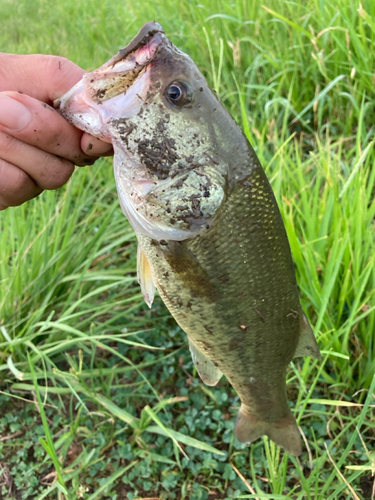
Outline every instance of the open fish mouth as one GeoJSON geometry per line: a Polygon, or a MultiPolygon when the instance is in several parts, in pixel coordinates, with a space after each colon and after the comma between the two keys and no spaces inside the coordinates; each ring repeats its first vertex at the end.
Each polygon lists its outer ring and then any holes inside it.
{"type": "Polygon", "coordinates": [[[83,79],[86,92],[90,95],[93,101],[100,103],[116,96],[121,93],[126,92],[135,81],[147,68],[152,61],[156,53],[161,40],[159,34],[163,32],[162,27],[156,23],[147,23],[127,47],[119,51],[119,53],[98,69],[92,73],[85,75],[83,79]]]}
{"type": "Polygon", "coordinates": [[[101,139],[111,142],[111,138],[103,133],[103,125],[117,117],[128,118],[137,114],[142,104],[142,97],[150,85],[150,72],[151,66],[159,47],[162,42],[164,32],[162,26],[155,22],[148,22],[131,42],[97,70],[85,74],[81,80],[65,94],[54,102],[55,108],[61,110],[66,118],[74,125],[101,139]],[[105,107],[101,106],[105,102],[105,107]]]}

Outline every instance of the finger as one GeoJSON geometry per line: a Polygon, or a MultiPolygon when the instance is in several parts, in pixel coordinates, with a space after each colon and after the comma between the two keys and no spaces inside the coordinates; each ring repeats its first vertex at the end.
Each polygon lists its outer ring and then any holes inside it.
{"type": "Polygon", "coordinates": [[[96,160],[91,157],[83,153],[81,149],[81,140],[82,132],[72,126],[56,111],[48,105],[26,95],[15,92],[2,92],[0,95],[0,130],[8,133],[20,140],[26,143],[37,147],[52,154],[60,156],[69,160],[77,165],[84,165],[91,164],[96,160]]]}
{"type": "MultiPolygon", "coordinates": [[[[28,55],[20,55],[0,53],[0,92],[5,91],[19,91],[43,102],[52,105],[54,100],[60,97],[81,79],[85,72],[83,69],[68,59],[58,56],[36,54],[28,55]]],[[[93,149],[90,156],[99,156],[107,154],[109,150],[100,140],[96,139],[97,143],[93,143],[93,149]]],[[[87,148],[82,150],[89,154],[87,148]]],[[[83,145],[89,145],[89,141],[83,145]]]]}
{"type": "MultiPolygon", "coordinates": [[[[72,162],[48,153],[21,141],[8,134],[0,132],[0,154],[3,160],[22,169],[40,188],[47,189],[57,189],[67,182],[74,170],[74,166],[72,162]]],[[[3,180],[6,176],[1,176],[1,185],[3,184],[3,180]]]]}
{"type": "Polygon", "coordinates": [[[17,206],[27,201],[41,193],[43,189],[37,186],[35,182],[30,177],[28,174],[18,167],[3,160],[0,160],[0,207],[17,206]]]}
{"type": "Polygon", "coordinates": [[[84,132],[81,139],[81,148],[83,152],[90,156],[113,156],[113,148],[111,143],[107,143],[100,140],[84,132]]]}
{"type": "Polygon", "coordinates": [[[53,100],[61,96],[81,79],[85,71],[74,63],[63,57],[37,54],[27,55],[23,55],[7,54],[1,53],[0,78],[0,91],[11,90],[15,90],[20,91],[37,99],[47,103],[52,104],[53,100]]]}

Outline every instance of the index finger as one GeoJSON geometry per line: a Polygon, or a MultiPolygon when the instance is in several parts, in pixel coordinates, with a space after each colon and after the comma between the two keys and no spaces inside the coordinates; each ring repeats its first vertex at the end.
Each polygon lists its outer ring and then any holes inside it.
{"type": "MultiPolygon", "coordinates": [[[[38,54],[26,55],[20,55],[0,53],[0,92],[5,91],[18,91],[50,105],[52,105],[54,100],[62,95],[78,82],[82,77],[85,71],[77,65],[64,57],[38,54]]],[[[113,154],[111,145],[97,139],[86,133],[78,132],[82,138],[81,147],[86,157],[96,157],[109,154],[113,154]]],[[[78,164],[85,164],[88,162],[81,162],[78,164]]]]}
{"type": "Polygon", "coordinates": [[[54,100],[62,95],[81,79],[85,71],[73,62],[63,57],[37,54],[27,55],[20,55],[0,53],[0,91],[20,91],[30,96],[49,104],[52,104],[54,100]]]}

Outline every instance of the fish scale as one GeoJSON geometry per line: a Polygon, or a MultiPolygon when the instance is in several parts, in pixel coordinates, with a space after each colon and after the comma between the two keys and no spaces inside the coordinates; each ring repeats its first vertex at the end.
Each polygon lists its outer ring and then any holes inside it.
{"type": "Polygon", "coordinates": [[[172,315],[187,334],[193,361],[203,382],[215,386],[223,373],[240,397],[241,404],[236,423],[236,437],[243,442],[251,442],[265,434],[293,455],[301,454],[301,441],[296,422],[287,402],[285,378],[287,365],[295,356],[321,357],[313,333],[300,304],[292,259],[285,229],[272,189],[251,145],[212,91],[192,60],[169,41],[159,24],[152,22],[145,25],[131,43],[101,67],[87,75],[54,104],[65,117],[76,126],[100,138],[112,141],[114,149],[114,171],[121,207],[136,232],[138,240],[138,277],[146,303],[151,306],[156,287],[172,315]]]}

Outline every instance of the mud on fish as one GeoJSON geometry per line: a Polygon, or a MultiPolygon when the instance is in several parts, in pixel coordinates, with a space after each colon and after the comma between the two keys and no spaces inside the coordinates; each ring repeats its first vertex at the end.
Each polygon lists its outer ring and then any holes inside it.
{"type": "Polygon", "coordinates": [[[319,359],[320,353],[311,328],[301,307],[290,249],[281,216],[270,185],[251,146],[239,127],[220,102],[191,58],[172,44],[159,24],[151,22],[144,26],[130,44],[97,70],[88,74],[54,104],[74,126],[114,144],[114,171],[121,208],[136,232],[138,240],[138,277],[146,303],[151,307],[156,288],[172,315],[187,335],[193,360],[204,384],[216,385],[223,373],[241,398],[235,433],[240,442],[252,442],[264,434],[293,455],[301,454],[301,441],[296,422],[287,402],[285,378],[288,363],[297,356],[313,356],[319,359]]]}

